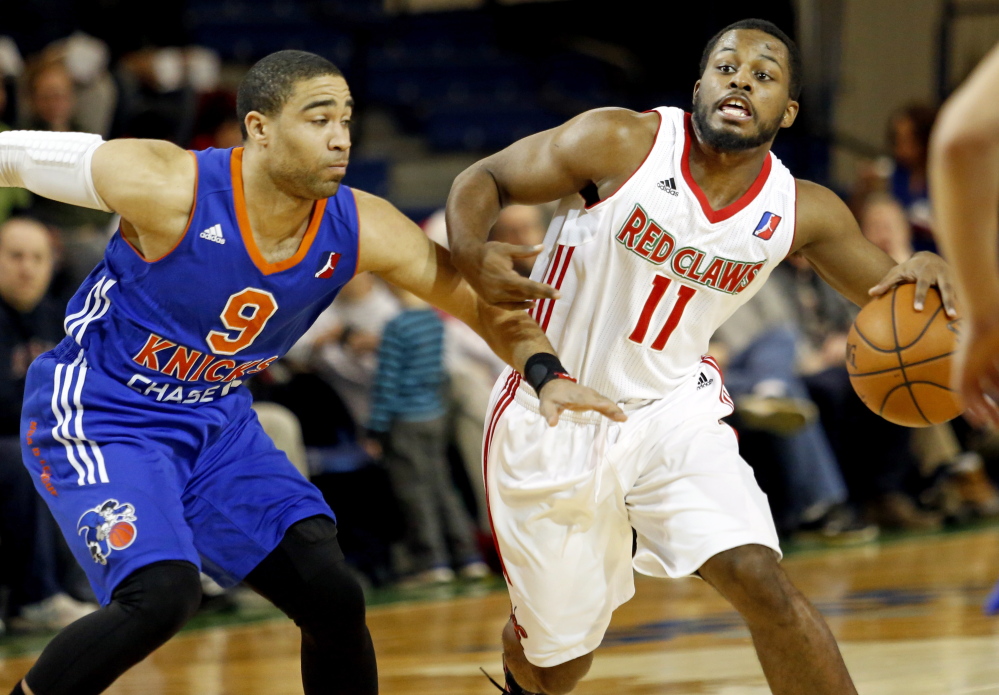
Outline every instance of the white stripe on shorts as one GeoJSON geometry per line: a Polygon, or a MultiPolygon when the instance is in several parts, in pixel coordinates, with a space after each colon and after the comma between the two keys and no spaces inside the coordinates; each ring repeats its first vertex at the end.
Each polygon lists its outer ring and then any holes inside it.
{"type": "Polygon", "coordinates": [[[87,368],[82,349],[71,365],[56,365],[52,402],[52,408],[57,420],[56,426],[52,431],[53,437],[65,446],[68,460],[78,474],[78,485],[95,484],[98,479],[103,483],[109,482],[104,458],[97,444],[86,437],[83,428],[83,419],[84,409],[81,399],[81,395],[86,376],[87,368]],[[75,390],[73,383],[76,376],[75,390]],[[72,401],[69,399],[72,390],[72,401]]]}

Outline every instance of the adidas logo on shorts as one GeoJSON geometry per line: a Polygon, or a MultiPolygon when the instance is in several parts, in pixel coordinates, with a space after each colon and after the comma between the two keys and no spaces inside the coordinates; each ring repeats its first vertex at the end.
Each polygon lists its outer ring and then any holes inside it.
{"type": "Polygon", "coordinates": [[[697,390],[699,390],[714,383],[714,378],[708,378],[703,372],[698,375],[698,381],[697,390]]]}
{"type": "Polygon", "coordinates": [[[222,231],[221,224],[216,224],[200,233],[200,237],[219,244],[226,244],[222,231]]]}

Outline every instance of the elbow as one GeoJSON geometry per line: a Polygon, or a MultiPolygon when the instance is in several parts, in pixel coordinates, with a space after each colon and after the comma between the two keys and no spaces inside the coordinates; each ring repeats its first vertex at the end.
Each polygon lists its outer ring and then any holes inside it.
{"type": "Polygon", "coordinates": [[[939,163],[947,163],[993,155],[999,148],[999,132],[991,128],[978,127],[974,124],[969,125],[967,121],[958,121],[953,114],[948,114],[949,117],[942,118],[930,139],[930,159],[939,163]]]}

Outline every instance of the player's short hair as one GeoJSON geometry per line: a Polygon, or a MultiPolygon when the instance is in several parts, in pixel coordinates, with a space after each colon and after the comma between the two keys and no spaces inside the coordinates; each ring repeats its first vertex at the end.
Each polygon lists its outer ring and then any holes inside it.
{"type": "Polygon", "coordinates": [[[801,87],[802,60],[800,51],[795,42],[784,32],[772,22],[761,19],[750,18],[735,22],[727,26],[714,35],[707,43],[702,54],[700,65],[700,74],[703,75],[711,53],[722,36],[731,31],[738,30],[757,30],[768,34],[782,42],[787,49],[789,60],[789,96],[796,101],[800,95],[801,87]]]}
{"type": "Polygon", "coordinates": [[[253,65],[244,77],[238,88],[236,103],[237,116],[239,120],[243,138],[247,137],[245,118],[249,112],[254,111],[270,116],[280,111],[291,95],[297,82],[326,75],[343,77],[340,69],[327,59],[309,52],[297,50],[283,50],[271,54],[261,59],[253,65]]]}

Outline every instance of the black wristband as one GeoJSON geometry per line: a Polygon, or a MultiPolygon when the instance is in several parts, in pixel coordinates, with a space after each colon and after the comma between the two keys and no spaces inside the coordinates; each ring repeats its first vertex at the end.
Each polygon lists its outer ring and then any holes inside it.
{"type": "Polygon", "coordinates": [[[559,378],[567,379],[575,382],[576,380],[569,375],[557,357],[549,353],[536,353],[529,358],[525,364],[524,371],[524,378],[539,396],[541,388],[551,380],[559,378]]]}

